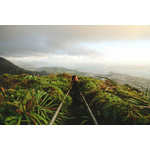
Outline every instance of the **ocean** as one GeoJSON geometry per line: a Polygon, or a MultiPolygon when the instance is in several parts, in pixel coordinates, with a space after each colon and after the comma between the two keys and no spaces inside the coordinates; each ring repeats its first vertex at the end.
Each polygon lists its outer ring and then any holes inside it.
{"type": "Polygon", "coordinates": [[[93,65],[91,65],[87,64],[89,65],[79,66],[78,66],[77,70],[80,71],[84,72],[88,72],[97,74],[101,74],[106,75],[112,73],[110,72],[116,73],[125,74],[135,77],[139,77],[143,78],[150,79],[150,69],[148,67],[144,68],[144,67],[140,69],[135,67],[136,68],[132,67],[133,68],[129,67],[128,68],[126,67],[121,66],[117,67],[116,66],[114,67],[109,67],[102,65],[97,65],[99,64],[93,65]]]}

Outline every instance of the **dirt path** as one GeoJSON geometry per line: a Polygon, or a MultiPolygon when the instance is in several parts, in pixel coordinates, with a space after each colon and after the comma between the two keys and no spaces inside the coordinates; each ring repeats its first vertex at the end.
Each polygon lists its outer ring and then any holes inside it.
{"type": "Polygon", "coordinates": [[[82,103],[78,106],[72,105],[69,112],[70,119],[66,122],[66,125],[80,125],[86,120],[87,120],[84,124],[88,125],[92,125],[93,123],[91,120],[90,116],[88,112],[84,103],[82,103]]]}

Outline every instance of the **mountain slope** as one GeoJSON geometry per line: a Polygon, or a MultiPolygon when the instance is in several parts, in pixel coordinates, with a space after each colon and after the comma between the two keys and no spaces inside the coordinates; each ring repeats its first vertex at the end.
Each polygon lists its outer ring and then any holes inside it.
{"type": "Polygon", "coordinates": [[[12,74],[10,75],[19,74],[23,74],[38,75],[42,75],[40,76],[44,75],[48,75],[50,73],[43,71],[45,72],[41,71],[41,72],[36,71],[32,71],[26,70],[22,68],[19,67],[8,60],[4,58],[0,57],[0,74],[12,74]]]}
{"type": "Polygon", "coordinates": [[[150,87],[150,79],[147,78],[135,77],[125,74],[113,73],[113,72],[108,75],[106,76],[109,78],[113,80],[119,84],[125,85],[128,84],[131,86],[136,87],[134,88],[144,89],[142,88],[146,89],[148,88],[149,89],[150,87]]]}
{"type": "Polygon", "coordinates": [[[25,70],[17,66],[11,62],[4,58],[0,57],[0,74],[6,74],[4,73],[13,74],[22,74],[25,73],[30,74],[33,72],[25,70]]]}
{"type": "MultiPolygon", "coordinates": [[[[72,75],[63,73],[64,74],[59,74],[47,76],[40,76],[22,75],[7,75],[9,74],[0,75],[0,124],[49,124],[52,118],[60,104],[65,97],[66,99],[60,112],[56,120],[55,124],[93,124],[90,116],[84,103],[79,95],[76,96],[82,103],[78,106],[71,107],[73,101],[72,92],[66,98],[65,94],[66,94],[69,89],[72,75]],[[71,112],[73,107],[74,109],[73,113],[71,112]],[[76,117],[77,122],[74,122],[76,117]]],[[[82,93],[87,101],[93,113],[99,124],[104,125],[120,124],[124,125],[137,124],[150,124],[150,96],[148,92],[141,91],[133,88],[129,86],[125,86],[117,84],[113,81],[109,79],[101,80],[83,76],[79,76],[79,89],[82,93]]]]}

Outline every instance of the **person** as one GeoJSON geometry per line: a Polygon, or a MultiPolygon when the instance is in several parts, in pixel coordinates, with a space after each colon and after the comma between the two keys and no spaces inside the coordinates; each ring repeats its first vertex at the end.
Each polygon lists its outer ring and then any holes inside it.
{"type": "Polygon", "coordinates": [[[70,88],[76,91],[77,90],[79,89],[79,84],[77,75],[73,75],[72,77],[71,86],[70,88]]]}
{"type": "Polygon", "coordinates": [[[73,75],[72,77],[71,86],[70,85],[72,100],[73,100],[72,105],[73,109],[75,107],[78,107],[80,104],[80,94],[79,87],[79,83],[77,75],[73,75]]]}

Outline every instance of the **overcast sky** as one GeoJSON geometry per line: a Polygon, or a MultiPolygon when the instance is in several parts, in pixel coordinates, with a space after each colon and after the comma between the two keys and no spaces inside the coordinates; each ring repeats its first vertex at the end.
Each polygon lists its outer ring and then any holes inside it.
{"type": "Polygon", "coordinates": [[[150,51],[150,26],[109,26],[111,25],[103,26],[90,26],[86,25],[80,26],[60,26],[62,25],[54,26],[13,26],[0,26],[0,56],[4,57],[10,60],[15,63],[22,65],[26,64],[32,66],[36,65],[39,66],[55,66],[72,67],[77,68],[81,65],[87,67],[86,65],[94,64],[98,65],[100,64],[111,65],[115,64],[126,65],[150,65],[150,61],[149,57],[150,51]]]}

